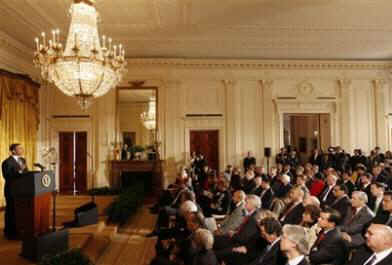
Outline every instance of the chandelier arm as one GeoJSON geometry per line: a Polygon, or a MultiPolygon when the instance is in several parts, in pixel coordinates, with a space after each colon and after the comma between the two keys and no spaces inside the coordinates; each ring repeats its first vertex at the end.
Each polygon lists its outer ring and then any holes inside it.
{"type": "Polygon", "coordinates": [[[84,95],[82,86],[81,77],[81,67],[80,60],[78,60],[79,70],[79,76],[78,81],[79,85],[80,95],[84,95]]]}
{"type": "Polygon", "coordinates": [[[104,71],[103,71],[99,81],[96,87],[95,92],[98,91],[102,84],[104,79],[104,71]]]}

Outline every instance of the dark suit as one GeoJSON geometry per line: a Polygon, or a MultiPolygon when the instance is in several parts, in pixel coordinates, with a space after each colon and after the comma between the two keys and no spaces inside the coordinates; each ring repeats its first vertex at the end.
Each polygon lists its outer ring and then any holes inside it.
{"type": "Polygon", "coordinates": [[[253,157],[246,157],[245,159],[244,157],[243,166],[245,170],[249,169],[251,165],[256,165],[256,159],[253,157]]]}
{"type": "Polygon", "coordinates": [[[193,265],[218,265],[218,261],[213,251],[211,250],[200,250],[195,256],[193,261],[193,265]]]}
{"type": "Polygon", "coordinates": [[[266,248],[261,254],[261,255],[254,260],[248,265],[273,265],[271,264],[278,265],[282,265],[286,264],[287,260],[287,259],[284,255],[280,249],[280,240],[274,244],[271,249],[266,248]]]}
{"type": "Polygon", "coordinates": [[[358,213],[357,213],[353,216],[341,227],[341,231],[344,232],[348,233],[351,237],[352,241],[347,245],[350,247],[357,247],[365,243],[365,240],[362,234],[363,231],[366,226],[371,222],[374,217],[374,215],[370,209],[365,205],[364,207],[360,209],[358,213]]]}
{"type": "Polygon", "coordinates": [[[345,224],[351,216],[352,215],[351,211],[352,207],[350,200],[347,196],[342,197],[344,198],[337,199],[330,205],[331,207],[332,208],[338,211],[341,215],[341,223],[339,224],[345,224]]]}
{"type": "MultiPolygon", "coordinates": [[[[361,251],[356,251],[353,256],[350,262],[349,262],[345,265],[362,265],[374,254],[369,251],[362,251],[362,248],[361,251]]],[[[377,265],[388,265],[392,264],[392,253],[390,253],[390,254],[376,264],[377,265]]]]}
{"type": "Polygon", "coordinates": [[[329,189],[328,190],[329,186],[327,184],[324,188],[324,189],[319,196],[319,199],[322,205],[331,205],[334,201],[336,198],[333,193],[333,190],[334,186],[333,186],[329,189]],[[328,194],[325,200],[324,199],[324,198],[327,193],[328,191],[328,194]]]}
{"type": "MultiPolygon", "coordinates": [[[[21,172],[22,172],[22,168],[20,164],[16,160],[14,157],[11,156],[2,162],[2,173],[5,180],[4,190],[4,194],[6,202],[5,215],[5,222],[4,233],[6,237],[11,238],[17,236],[15,215],[14,204],[14,198],[11,193],[11,189],[13,181],[19,177],[21,172]]],[[[22,158],[20,158],[22,164],[26,165],[26,161],[22,158]]],[[[27,171],[26,166],[23,171],[27,171]]]]}
{"type": "MultiPolygon", "coordinates": [[[[292,209],[287,213],[284,219],[284,220],[281,221],[282,225],[288,224],[297,225],[301,222],[303,213],[304,213],[305,209],[302,203],[299,203],[292,209]]],[[[281,217],[280,215],[280,220],[281,220],[284,214],[281,217]]]]}
{"type": "Polygon", "coordinates": [[[392,221],[391,221],[388,223],[387,223],[391,214],[392,213],[386,212],[388,211],[383,211],[379,210],[377,214],[374,219],[373,219],[371,223],[378,224],[384,224],[389,226],[392,227],[392,221]]]}
{"type": "MultiPolygon", "coordinates": [[[[219,250],[226,249],[224,250],[230,249],[233,247],[241,246],[245,245],[248,241],[259,237],[259,231],[257,223],[255,218],[256,210],[252,215],[244,218],[242,223],[237,230],[237,232],[231,237],[227,235],[219,235],[215,236],[214,249],[221,249],[219,250]]],[[[222,253],[217,255],[221,256],[222,253]]]]}
{"type": "Polygon", "coordinates": [[[356,186],[355,185],[352,181],[349,180],[345,182],[344,181],[344,185],[347,187],[348,191],[348,196],[351,197],[352,192],[356,190],[356,186]]]}
{"type": "Polygon", "coordinates": [[[269,188],[269,189],[264,192],[263,190],[262,193],[261,191],[260,198],[262,202],[262,208],[265,209],[270,209],[274,195],[272,188],[269,188]]]}
{"type": "Polygon", "coordinates": [[[345,263],[347,255],[345,244],[340,232],[339,229],[336,228],[327,232],[324,239],[318,242],[313,246],[309,256],[310,261],[312,265],[325,264],[341,265],[345,263]]]}

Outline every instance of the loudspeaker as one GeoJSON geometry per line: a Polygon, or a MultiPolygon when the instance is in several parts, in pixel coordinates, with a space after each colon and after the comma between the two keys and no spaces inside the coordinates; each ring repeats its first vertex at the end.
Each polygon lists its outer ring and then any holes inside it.
{"type": "Polygon", "coordinates": [[[265,147],[264,150],[264,156],[268,158],[271,156],[271,148],[269,147],[265,147]]]}
{"type": "Polygon", "coordinates": [[[75,226],[78,227],[94,224],[98,223],[98,212],[97,205],[93,202],[91,202],[81,206],[74,211],[75,215],[75,226]]]}
{"type": "Polygon", "coordinates": [[[24,239],[22,243],[22,251],[21,256],[29,260],[37,262],[41,260],[43,256],[48,255],[54,255],[64,251],[68,250],[68,246],[69,238],[68,230],[59,230],[61,231],[50,232],[46,234],[38,236],[33,237],[28,239],[24,239]]]}

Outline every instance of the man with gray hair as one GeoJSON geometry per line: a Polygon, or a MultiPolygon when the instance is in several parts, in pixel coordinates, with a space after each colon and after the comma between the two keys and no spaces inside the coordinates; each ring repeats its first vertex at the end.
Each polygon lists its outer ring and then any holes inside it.
{"type": "Polygon", "coordinates": [[[280,246],[281,250],[288,258],[287,265],[308,265],[309,263],[305,257],[309,253],[310,245],[307,234],[307,232],[304,227],[297,225],[285,225],[282,230],[282,234],[280,242],[280,246]]]}
{"type": "Polygon", "coordinates": [[[355,191],[352,193],[351,204],[353,209],[350,218],[345,218],[347,219],[341,228],[343,238],[345,239],[349,248],[359,247],[365,243],[365,239],[363,237],[362,232],[367,224],[372,220],[374,216],[373,212],[367,207],[368,197],[366,193],[362,191],[355,191]]]}
{"type": "Polygon", "coordinates": [[[234,193],[232,200],[233,204],[234,204],[232,208],[233,208],[230,215],[226,216],[226,217],[223,222],[219,229],[216,232],[216,234],[225,234],[229,232],[229,231],[233,231],[235,230],[240,226],[244,219],[247,214],[245,208],[245,204],[246,194],[241,190],[239,190],[234,193]]]}
{"type": "Polygon", "coordinates": [[[246,201],[245,207],[248,214],[239,228],[231,233],[221,236],[216,236],[215,241],[214,249],[217,250],[216,254],[219,259],[225,261],[225,263],[229,265],[234,264],[245,264],[256,257],[257,249],[257,240],[259,237],[259,233],[258,224],[256,220],[257,211],[261,206],[261,199],[256,195],[248,195],[246,201]]]}
{"type": "Polygon", "coordinates": [[[193,262],[193,264],[202,265],[218,265],[218,261],[212,249],[214,244],[214,237],[210,231],[206,229],[201,229],[200,227],[195,233],[194,238],[194,242],[198,250],[198,252],[195,256],[193,262]]]}
{"type": "Polygon", "coordinates": [[[356,251],[353,256],[351,260],[347,265],[388,265],[392,264],[392,228],[386,225],[378,224],[372,224],[367,230],[365,235],[366,239],[366,243],[371,252],[367,251],[356,251]]]}

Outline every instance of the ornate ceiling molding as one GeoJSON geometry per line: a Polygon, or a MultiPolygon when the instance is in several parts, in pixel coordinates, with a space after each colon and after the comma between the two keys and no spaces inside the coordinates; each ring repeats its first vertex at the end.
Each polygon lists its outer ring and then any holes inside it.
{"type": "Polygon", "coordinates": [[[129,68],[142,66],[147,67],[151,66],[152,67],[193,68],[226,69],[274,69],[280,70],[285,69],[289,69],[291,70],[296,69],[300,70],[304,69],[327,70],[383,70],[392,68],[392,62],[388,61],[333,61],[297,60],[237,60],[229,60],[191,59],[140,59],[128,59],[128,64],[129,68]]]}

